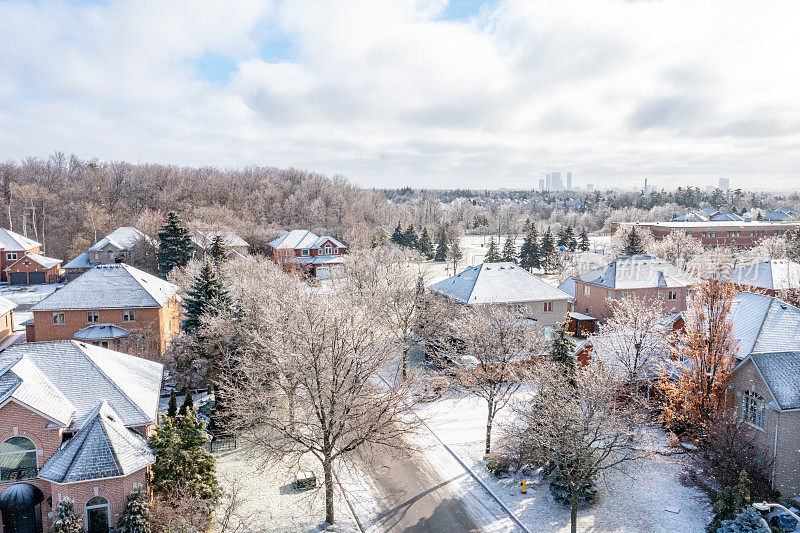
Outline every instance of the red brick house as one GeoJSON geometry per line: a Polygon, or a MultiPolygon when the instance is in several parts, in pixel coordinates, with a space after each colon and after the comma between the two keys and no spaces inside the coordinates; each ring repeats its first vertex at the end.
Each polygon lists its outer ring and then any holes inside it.
{"type": "Polygon", "coordinates": [[[783,221],[779,222],[746,220],[740,221],[712,220],[710,221],[682,221],[660,222],[612,223],[611,228],[612,235],[621,226],[634,226],[638,229],[645,229],[651,232],[655,240],[661,240],[671,233],[681,231],[693,238],[700,240],[703,245],[710,247],[734,245],[744,248],[751,248],[755,246],[765,237],[782,236],[789,232],[794,232],[800,229],[800,221],[783,221]]]}
{"type": "Polygon", "coordinates": [[[5,297],[0,296],[0,342],[1,342],[13,333],[14,323],[14,310],[18,305],[5,297]]]}
{"type": "Polygon", "coordinates": [[[346,246],[336,239],[330,236],[318,236],[310,231],[304,230],[292,230],[272,241],[268,244],[270,256],[273,260],[279,263],[296,264],[308,270],[310,275],[317,278],[324,279],[336,276],[341,270],[344,261],[341,256],[346,252],[346,246]]]}
{"type": "Polygon", "coordinates": [[[158,404],[163,368],[161,364],[73,340],[15,345],[0,353],[0,507],[3,531],[7,533],[39,533],[50,531],[58,502],[66,498],[72,499],[88,533],[106,533],[115,527],[128,495],[135,490],[146,489],[149,477],[149,468],[155,459],[145,442],[156,426],[158,404]]]}
{"type": "Polygon", "coordinates": [[[33,324],[25,325],[28,342],[77,339],[88,343],[118,350],[159,361],[169,342],[179,331],[182,310],[177,286],[123,263],[98,265],[94,267],[32,306],[33,324]]]}
{"type": "Polygon", "coordinates": [[[686,310],[688,293],[694,280],[691,275],[666,262],[649,256],[638,255],[629,257],[620,257],[605,266],[574,277],[574,287],[575,311],[589,315],[602,321],[610,315],[609,300],[621,299],[627,296],[633,296],[662,305],[666,314],[686,310]]]}
{"type": "Polygon", "coordinates": [[[42,245],[40,243],[9,230],[0,227],[0,281],[9,281],[6,269],[21,258],[27,253],[40,254],[42,245]]]}
{"type": "Polygon", "coordinates": [[[771,260],[735,268],[730,272],[729,279],[735,288],[736,292],[753,292],[781,298],[795,305],[800,303],[800,264],[787,260],[771,260]]]}
{"type": "Polygon", "coordinates": [[[6,268],[7,276],[11,285],[24,284],[33,284],[56,283],[61,276],[61,260],[48,257],[36,253],[28,252],[15,262],[6,268]]]}

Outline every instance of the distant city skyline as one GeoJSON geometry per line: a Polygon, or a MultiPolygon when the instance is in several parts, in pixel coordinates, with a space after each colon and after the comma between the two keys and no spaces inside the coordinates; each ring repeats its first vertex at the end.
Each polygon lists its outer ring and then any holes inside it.
{"type": "Polygon", "coordinates": [[[672,0],[649,2],[618,0],[496,0],[459,2],[443,0],[329,0],[245,0],[233,3],[179,0],[156,5],[144,0],[95,2],[90,0],[29,2],[14,0],[0,2],[0,161],[62,152],[84,158],[239,168],[251,165],[300,168],[332,176],[341,174],[362,187],[534,189],[551,169],[570,169],[574,186],[641,188],[644,175],[653,189],[720,185],[720,178],[730,179],[730,188],[785,190],[800,187],[800,64],[792,55],[800,46],[800,2],[783,0],[767,3],[672,0]]]}

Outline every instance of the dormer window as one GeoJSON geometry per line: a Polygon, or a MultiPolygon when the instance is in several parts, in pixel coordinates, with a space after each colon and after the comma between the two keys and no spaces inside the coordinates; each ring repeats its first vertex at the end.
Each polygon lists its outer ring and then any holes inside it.
{"type": "Polygon", "coordinates": [[[331,244],[326,244],[325,247],[325,255],[331,255],[333,250],[331,244]]]}

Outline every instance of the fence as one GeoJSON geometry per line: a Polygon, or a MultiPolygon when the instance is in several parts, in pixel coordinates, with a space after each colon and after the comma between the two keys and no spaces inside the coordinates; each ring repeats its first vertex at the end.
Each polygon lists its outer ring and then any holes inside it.
{"type": "Polygon", "coordinates": [[[235,435],[220,435],[218,436],[214,436],[211,441],[210,441],[205,444],[205,448],[212,453],[217,452],[223,452],[237,450],[237,439],[235,435]]]}

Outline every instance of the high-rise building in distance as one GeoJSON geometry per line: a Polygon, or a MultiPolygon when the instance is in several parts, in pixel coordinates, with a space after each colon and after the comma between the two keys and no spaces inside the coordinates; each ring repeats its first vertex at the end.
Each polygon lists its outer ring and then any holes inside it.
{"type": "Polygon", "coordinates": [[[572,172],[567,172],[566,175],[566,183],[567,181],[566,188],[568,190],[572,190],[572,172]]]}
{"type": "Polygon", "coordinates": [[[730,182],[729,178],[719,178],[719,188],[723,190],[728,190],[730,187],[730,182]]]}

